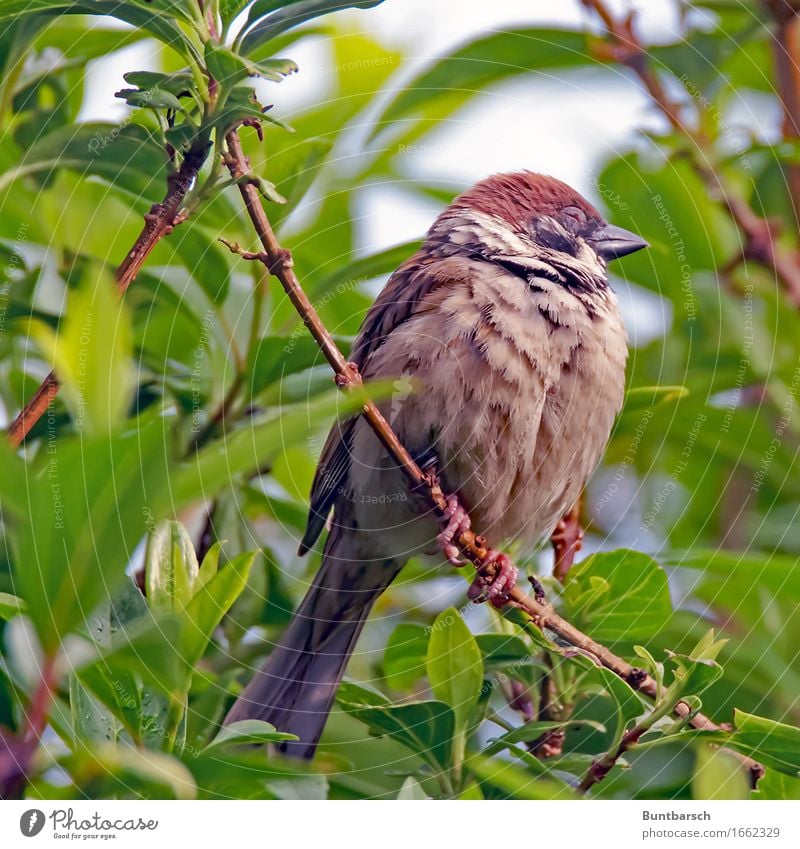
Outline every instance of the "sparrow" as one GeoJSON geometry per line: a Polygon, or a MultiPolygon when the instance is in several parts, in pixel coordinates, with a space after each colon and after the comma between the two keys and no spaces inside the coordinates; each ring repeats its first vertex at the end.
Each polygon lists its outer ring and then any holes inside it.
{"type": "MultiPolygon", "coordinates": [[[[444,524],[406,485],[404,476],[364,419],[356,416],[334,426],[323,449],[313,483],[307,528],[299,552],[306,553],[329,524],[321,567],[279,643],[228,712],[225,723],[257,718],[299,738],[284,747],[289,756],[312,758],[348,661],[372,606],[410,557],[436,550],[458,565],[455,539],[470,523],[490,540],[518,540],[529,547],[548,535],[577,498],[599,461],[623,401],[628,343],[616,296],[608,284],[607,262],[648,246],[640,236],[608,223],[579,193],[553,177],[524,171],[488,177],[455,199],[434,221],[419,251],[396,270],[366,315],[350,356],[365,380],[395,380],[395,395],[378,405],[401,441],[423,467],[434,469],[448,500],[444,524]]],[[[494,580],[476,579],[469,596],[502,605],[518,574],[508,559],[492,551],[488,558],[498,561],[494,580]]]]}

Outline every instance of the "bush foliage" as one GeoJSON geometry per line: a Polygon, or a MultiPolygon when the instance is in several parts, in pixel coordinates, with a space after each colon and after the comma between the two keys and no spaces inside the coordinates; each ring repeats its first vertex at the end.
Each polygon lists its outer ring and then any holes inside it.
{"type": "MultiPolygon", "coordinates": [[[[792,261],[798,245],[792,186],[800,160],[792,124],[766,129],[756,116],[782,111],[775,57],[780,28],[753,3],[699,2],[682,16],[680,37],[646,46],[650,71],[679,106],[683,127],[664,121],[597,165],[594,197],[611,221],[642,234],[653,248],[619,263],[617,286],[658,301],[667,329],[648,342],[633,341],[627,402],[583,504],[590,551],[561,584],[545,578],[548,596],[566,619],[658,679],[655,704],[610,672],[516,616],[464,605],[464,577],[413,561],[378,604],[313,764],[296,763],[252,743],[277,742],[286,736],[255,720],[219,730],[222,715],[281,632],[317,563],[294,555],[318,452],[333,416],[358,402],[335,394],[323,358],[275,281],[219,244],[219,237],[251,247],[255,239],[223,160],[225,133],[238,126],[272,222],[313,302],[346,351],[380,281],[414,250],[414,242],[365,254],[356,223],[364,190],[384,183],[441,206],[461,187],[410,179],[401,151],[424,141],[465,107],[508,82],[579,78],[584,87],[641,84],[591,15],[584,29],[524,27],[481,36],[407,76],[400,55],[357,28],[380,2],[231,2],[184,0],[6,0],[0,8],[0,262],[0,399],[13,417],[53,367],[62,389],[19,449],[0,445],[2,523],[0,703],[4,792],[43,798],[576,798],[589,771],[629,743],[588,795],[618,798],[800,798],[800,590],[799,477],[800,298],[743,235],[726,202],[732,196],[770,225],[770,235],[792,261]],[[137,241],[143,218],[190,155],[204,162],[183,203],[184,220],[159,242],[122,300],[114,292],[113,272],[137,241]],[[159,71],[130,69],[119,96],[130,108],[122,124],[80,121],[90,63],[144,40],[153,46],[159,71]],[[304,41],[325,39],[333,55],[324,99],[284,115],[268,108],[273,87],[298,69],[289,56],[304,41]],[[727,726],[698,731],[672,713],[679,700],[727,726]],[[757,759],[767,770],[754,791],[735,751],[757,759]],[[537,744],[555,732],[564,737],[556,757],[537,757],[537,744]],[[326,13],[346,7],[363,10],[343,18],[326,13]],[[249,125],[263,124],[263,144],[249,125]]],[[[530,573],[550,573],[545,551],[523,561],[530,573]]]]}

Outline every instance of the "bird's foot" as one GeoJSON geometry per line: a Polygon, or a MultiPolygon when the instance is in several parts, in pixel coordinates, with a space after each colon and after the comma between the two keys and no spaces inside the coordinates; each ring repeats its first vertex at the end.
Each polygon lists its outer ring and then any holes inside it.
{"type": "Polygon", "coordinates": [[[444,512],[443,517],[445,524],[443,529],[437,537],[438,546],[444,554],[448,562],[457,567],[463,566],[468,562],[459,558],[459,547],[453,543],[463,533],[471,528],[471,521],[469,516],[461,505],[457,496],[453,495],[447,498],[447,506],[444,512]]]}
{"type": "Polygon", "coordinates": [[[485,567],[494,564],[495,572],[491,579],[478,574],[468,590],[468,598],[477,603],[487,601],[495,607],[499,608],[504,606],[508,600],[509,594],[515,585],[518,577],[518,569],[507,555],[490,549],[481,565],[485,567]]]}

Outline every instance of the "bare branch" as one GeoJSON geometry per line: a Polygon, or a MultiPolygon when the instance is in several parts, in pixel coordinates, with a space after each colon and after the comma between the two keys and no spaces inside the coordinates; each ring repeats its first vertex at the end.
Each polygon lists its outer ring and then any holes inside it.
{"type": "Polygon", "coordinates": [[[690,140],[693,154],[690,161],[697,174],[703,181],[710,195],[719,197],[742,235],[744,244],[741,257],[755,261],[774,271],[793,305],[800,307],[800,260],[796,252],[785,249],[778,243],[775,225],[757,215],[745,200],[730,186],[726,185],[721,176],[710,164],[710,142],[701,132],[691,129],[682,119],[680,106],[671,100],[658,77],[649,65],[647,51],[634,31],[634,12],[623,19],[615,18],[604,0],[581,0],[584,6],[593,11],[603,23],[611,41],[610,50],[600,51],[603,57],[627,66],[637,75],[653,102],[667,119],[674,130],[690,140]],[[702,157],[695,155],[702,150],[702,157]]]}

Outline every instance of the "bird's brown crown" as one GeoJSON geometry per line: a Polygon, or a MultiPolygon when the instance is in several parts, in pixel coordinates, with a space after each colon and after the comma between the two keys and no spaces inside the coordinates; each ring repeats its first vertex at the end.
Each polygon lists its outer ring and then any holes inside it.
{"type": "Polygon", "coordinates": [[[499,217],[513,225],[519,225],[540,216],[555,216],[567,207],[579,207],[590,220],[602,221],[599,211],[577,192],[565,183],[547,175],[526,171],[492,175],[481,181],[455,199],[453,207],[471,209],[485,214],[499,217]]]}

